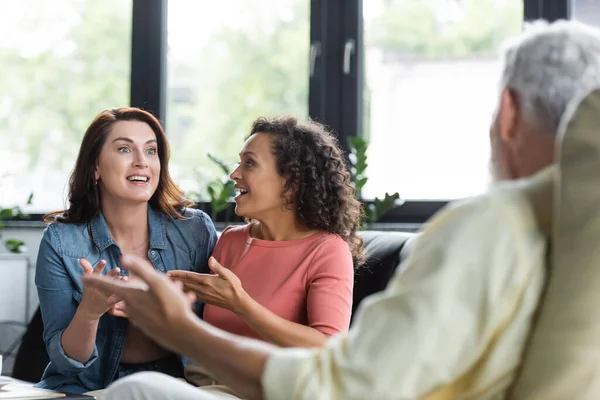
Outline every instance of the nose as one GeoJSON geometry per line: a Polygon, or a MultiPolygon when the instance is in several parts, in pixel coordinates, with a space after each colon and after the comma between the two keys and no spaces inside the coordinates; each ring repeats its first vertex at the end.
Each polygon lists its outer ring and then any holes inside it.
{"type": "Polygon", "coordinates": [[[135,154],[133,161],[133,166],[139,168],[147,168],[148,164],[145,153],[142,151],[136,151],[135,154]]]}
{"type": "Polygon", "coordinates": [[[233,180],[239,180],[241,179],[240,166],[241,165],[237,165],[233,171],[231,172],[230,177],[233,180]]]}

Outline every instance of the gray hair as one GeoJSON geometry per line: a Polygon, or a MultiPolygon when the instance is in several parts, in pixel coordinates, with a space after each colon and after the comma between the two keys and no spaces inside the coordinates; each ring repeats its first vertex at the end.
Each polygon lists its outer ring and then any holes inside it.
{"type": "Polygon", "coordinates": [[[595,87],[600,87],[600,30],[575,21],[566,21],[562,20],[550,24],[544,21],[535,21],[526,28],[523,34],[508,41],[504,46],[501,89],[507,88],[516,92],[520,103],[521,112],[541,129],[549,133],[556,134],[560,120],[570,101],[582,91],[588,91],[595,87]]]}

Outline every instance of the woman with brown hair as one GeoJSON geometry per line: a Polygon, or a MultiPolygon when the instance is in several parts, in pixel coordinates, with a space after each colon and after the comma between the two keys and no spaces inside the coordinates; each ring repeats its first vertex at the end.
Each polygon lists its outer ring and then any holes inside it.
{"type": "Polygon", "coordinates": [[[49,224],[44,232],[38,255],[35,278],[44,325],[44,337],[50,360],[38,387],[77,393],[103,389],[115,380],[139,371],[158,371],[177,377],[183,377],[183,366],[181,358],[158,345],[128,322],[119,307],[118,299],[88,288],[81,281],[82,274],[105,274],[116,279],[126,279],[127,273],[118,267],[120,256],[125,253],[136,254],[149,260],[157,270],[164,272],[173,268],[196,272],[205,271],[217,237],[212,221],[201,211],[189,208],[192,204],[170,178],[168,167],[169,150],[165,134],[158,120],[148,112],[135,108],[118,108],[101,112],[86,131],[70,181],[69,209],[48,214],[45,219],[49,224]]]}

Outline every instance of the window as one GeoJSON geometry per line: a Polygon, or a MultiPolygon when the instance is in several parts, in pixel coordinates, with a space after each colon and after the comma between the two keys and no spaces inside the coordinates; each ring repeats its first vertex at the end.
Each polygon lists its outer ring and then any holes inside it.
{"type": "Polygon", "coordinates": [[[600,4],[595,0],[571,0],[571,17],[576,20],[593,26],[600,27],[600,4]]]}
{"type": "Polygon", "coordinates": [[[238,154],[252,122],[257,116],[294,115],[302,119],[307,117],[308,99],[309,12],[310,2],[303,0],[230,0],[207,3],[195,0],[169,0],[168,7],[167,106],[166,129],[172,149],[170,169],[175,180],[192,199],[207,198],[206,185],[222,173],[207,155],[213,155],[232,167],[239,158],[238,154]]]}
{"type": "Polygon", "coordinates": [[[367,172],[369,180],[363,191],[365,198],[381,197],[386,192],[398,191],[403,199],[431,200],[460,198],[482,192],[489,183],[488,161],[489,155],[488,132],[497,97],[499,76],[498,47],[504,39],[520,33],[523,21],[523,0],[370,0],[364,2],[365,72],[365,135],[369,141],[369,164],[367,172]]]}
{"type": "Polygon", "coordinates": [[[95,115],[105,108],[129,105],[130,42],[132,1],[114,0],[24,0],[4,5],[0,14],[0,104],[0,206],[23,205],[30,193],[34,194],[32,206],[26,209],[31,212],[45,212],[62,207],[68,190],[68,176],[73,167],[83,134],[95,115]]]}

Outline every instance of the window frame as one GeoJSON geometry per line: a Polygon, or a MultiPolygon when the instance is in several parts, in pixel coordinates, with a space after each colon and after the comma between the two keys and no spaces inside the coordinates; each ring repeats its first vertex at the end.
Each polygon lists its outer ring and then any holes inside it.
{"type": "MultiPolygon", "coordinates": [[[[363,87],[364,82],[363,31],[362,18],[363,0],[310,0],[310,17],[311,71],[309,75],[309,115],[314,119],[324,123],[336,132],[342,146],[347,152],[349,137],[361,135],[363,123],[363,87]],[[352,41],[354,46],[348,54],[343,54],[352,41]]],[[[152,111],[163,124],[166,120],[167,24],[168,0],[133,0],[131,54],[130,105],[152,111]]],[[[385,224],[423,224],[450,200],[408,200],[392,209],[379,221],[385,224]]],[[[524,0],[524,22],[540,19],[551,21],[571,18],[571,0],[524,0]]],[[[29,220],[40,220],[43,214],[31,214],[29,220]]]]}
{"type": "MultiPolygon", "coordinates": [[[[314,23],[311,16],[311,44],[317,41],[325,42],[328,46],[324,53],[325,61],[333,64],[333,70],[342,71],[343,49],[348,38],[354,38],[359,45],[357,56],[351,58],[351,68],[357,72],[353,79],[341,79],[341,89],[336,86],[339,76],[334,73],[324,78],[312,76],[309,94],[309,115],[318,120],[322,119],[339,134],[340,141],[347,151],[348,137],[362,134],[363,101],[363,53],[362,0],[312,0],[311,5],[311,15],[316,12],[315,20],[319,22],[319,29],[313,29],[314,23]],[[328,7],[343,7],[343,12],[328,12],[324,3],[336,3],[328,7]],[[336,98],[328,90],[335,90],[342,95],[336,98]],[[327,26],[333,33],[323,31],[322,26],[327,26]],[[319,104],[320,108],[313,108],[313,102],[319,104]],[[357,116],[351,120],[342,116],[357,116]],[[342,110],[341,114],[336,114],[337,110],[342,110]],[[329,99],[324,103],[322,99],[329,99]],[[344,1],[345,7],[340,3],[344,1]]],[[[407,200],[392,208],[378,221],[383,225],[396,224],[400,227],[407,224],[423,224],[452,200],[407,200]]],[[[560,19],[568,19],[571,15],[571,0],[523,0],[523,23],[542,18],[551,22],[560,19]]],[[[328,66],[318,65],[323,69],[328,66]]]]}

